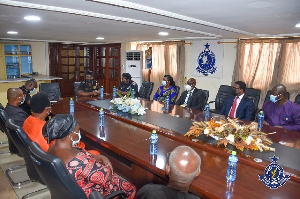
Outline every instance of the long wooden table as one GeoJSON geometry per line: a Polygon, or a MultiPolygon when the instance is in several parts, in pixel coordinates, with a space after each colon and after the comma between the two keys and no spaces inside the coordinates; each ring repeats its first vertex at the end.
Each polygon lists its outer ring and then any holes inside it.
{"type": "MultiPolygon", "coordinates": [[[[176,147],[180,145],[188,145],[195,149],[202,159],[201,173],[194,181],[190,187],[189,191],[204,198],[225,198],[227,189],[226,182],[226,173],[228,161],[228,157],[231,150],[222,146],[218,147],[210,140],[204,139],[194,140],[184,137],[182,133],[171,130],[185,118],[187,123],[192,119],[197,120],[203,119],[203,114],[201,111],[191,110],[176,106],[172,106],[169,113],[164,113],[163,109],[163,105],[155,101],[147,100],[142,100],[143,106],[148,108],[147,112],[148,118],[152,115],[159,118],[154,119],[166,118],[172,122],[172,118],[168,118],[170,116],[182,120],[174,120],[175,123],[165,127],[145,121],[147,117],[140,118],[124,116],[120,116],[105,109],[105,127],[99,127],[98,116],[99,107],[95,106],[88,102],[92,100],[99,100],[98,98],[82,97],[75,100],[75,116],[79,123],[83,138],[88,147],[97,149],[111,160],[115,171],[132,182],[139,188],[148,183],[158,183],[167,184],[168,178],[165,173],[165,168],[167,157],[167,153],[172,151],[176,147]],[[150,156],[149,151],[150,144],[149,139],[152,129],[157,130],[159,136],[158,141],[158,152],[157,156],[150,156]]],[[[255,156],[260,153],[238,152],[237,178],[234,185],[231,198],[299,198],[300,192],[300,169],[298,169],[300,158],[293,158],[299,154],[300,132],[291,131],[265,126],[263,132],[271,132],[275,131],[278,133],[268,136],[276,143],[280,142],[285,142],[285,148],[280,148],[274,154],[280,153],[279,158],[284,158],[285,162],[289,162],[292,168],[282,165],[286,174],[291,174],[290,179],[283,186],[278,189],[271,189],[267,187],[258,179],[258,175],[263,175],[265,167],[271,162],[264,160],[260,163],[254,161],[255,156]]],[[[69,98],[66,98],[52,105],[52,111],[54,114],[69,113],[69,98]]],[[[277,163],[281,164],[280,159],[277,163]]]]}

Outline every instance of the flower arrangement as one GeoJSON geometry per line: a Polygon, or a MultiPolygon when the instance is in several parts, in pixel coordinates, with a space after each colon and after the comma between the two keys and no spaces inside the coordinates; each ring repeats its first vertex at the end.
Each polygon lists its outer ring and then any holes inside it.
{"type": "Polygon", "coordinates": [[[264,150],[275,151],[275,148],[269,147],[273,142],[267,138],[266,133],[257,131],[256,123],[254,121],[248,125],[242,125],[238,124],[235,120],[228,118],[228,122],[222,120],[219,122],[215,121],[215,118],[213,118],[207,122],[193,122],[193,126],[191,126],[190,130],[184,135],[188,137],[190,136],[194,136],[198,137],[202,132],[206,135],[218,140],[218,146],[222,144],[226,147],[228,143],[232,144],[238,149],[242,151],[244,150],[244,148],[252,150],[260,150],[261,152],[264,150]]]}
{"type": "Polygon", "coordinates": [[[114,109],[119,110],[123,112],[129,112],[127,113],[142,115],[146,113],[145,110],[145,109],[141,104],[139,99],[133,99],[131,95],[131,92],[128,92],[127,95],[123,96],[121,94],[117,93],[117,94],[119,97],[120,98],[115,98],[110,101],[113,105],[109,107],[111,108],[109,109],[114,109]]]}

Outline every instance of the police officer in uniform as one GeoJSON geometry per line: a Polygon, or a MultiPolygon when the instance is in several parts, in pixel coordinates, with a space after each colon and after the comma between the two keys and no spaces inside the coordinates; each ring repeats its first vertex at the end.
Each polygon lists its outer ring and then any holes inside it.
{"type": "Polygon", "coordinates": [[[123,96],[127,94],[130,90],[134,89],[135,93],[135,97],[136,97],[140,96],[138,94],[138,86],[135,82],[131,80],[131,75],[128,73],[123,73],[122,76],[122,81],[118,88],[117,92],[123,95],[123,96]]]}
{"type": "Polygon", "coordinates": [[[93,72],[91,71],[86,71],[85,76],[85,80],[82,82],[81,83],[78,88],[78,95],[81,96],[95,96],[99,95],[99,91],[100,87],[96,80],[94,80],[93,76],[93,72]]]}

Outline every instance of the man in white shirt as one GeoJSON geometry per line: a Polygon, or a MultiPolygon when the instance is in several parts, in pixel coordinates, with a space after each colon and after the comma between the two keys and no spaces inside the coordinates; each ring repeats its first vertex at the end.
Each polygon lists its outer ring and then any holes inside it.
{"type": "Polygon", "coordinates": [[[175,104],[178,105],[194,109],[203,110],[204,107],[206,102],[206,98],[205,93],[195,87],[196,85],[196,81],[194,78],[190,78],[187,82],[187,84],[185,87],[185,91],[183,92],[182,93],[180,97],[176,102],[175,104]]]}
{"type": "Polygon", "coordinates": [[[232,88],[234,89],[236,96],[232,96],[228,97],[221,110],[219,114],[223,115],[228,116],[231,118],[237,118],[239,119],[251,121],[253,118],[254,105],[252,99],[248,98],[244,93],[246,88],[246,84],[245,83],[241,81],[237,81],[232,88]]]}

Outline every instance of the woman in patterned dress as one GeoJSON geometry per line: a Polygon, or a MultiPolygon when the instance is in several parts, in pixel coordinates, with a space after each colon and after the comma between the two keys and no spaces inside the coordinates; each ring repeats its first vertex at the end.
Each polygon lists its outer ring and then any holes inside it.
{"type": "Polygon", "coordinates": [[[165,103],[166,97],[169,96],[170,104],[172,103],[173,105],[175,102],[175,98],[177,95],[177,93],[175,83],[173,80],[172,76],[168,75],[165,75],[162,82],[162,86],[160,86],[157,90],[157,91],[154,96],[153,99],[154,100],[165,103]]]}
{"type": "Polygon", "coordinates": [[[50,142],[55,139],[56,141],[49,149],[47,152],[58,157],[64,162],[70,174],[74,177],[76,181],[83,190],[88,198],[92,191],[99,191],[104,196],[118,190],[121,190],[126,193],[129,199],[135,198],[136,192],[136,187],[129,182],[120,178],[115,174],[113,174],[113,169],[109,159],[102,155],[93,155],[83,149],[74,146],[79,142],[81,137],[78,123],[72,115],[68,114],[61,114],[57,115],[47,122],[43,128],[43,134],[48,140],[50,142]]]}

